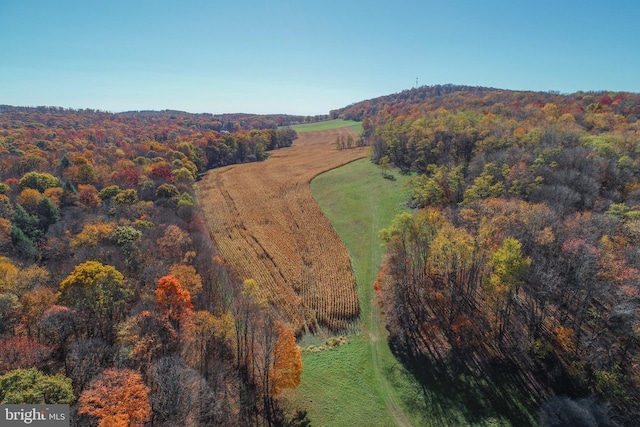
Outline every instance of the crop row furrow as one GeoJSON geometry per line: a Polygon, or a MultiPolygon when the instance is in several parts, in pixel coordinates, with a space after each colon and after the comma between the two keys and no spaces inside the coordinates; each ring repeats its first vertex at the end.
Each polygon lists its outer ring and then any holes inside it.
{"type": "Polygon", "coordinates": [[[349,257],[344,245],[335,231],[314,200],[309,187],[310,180],[320,173],[364,156],[365,150],[335,150],[333,143],[337,134],[348,131],[343,129],[303,135],[294,145],[274,158],[261,163],[247,164],[211,171],[200,184],[200,203],[207,219],[211,234],[225,260],[241,279],[254,279],[258,283],[259,295],[281,310],[299,332],[305,327],[313,331],[319,326],[336,331],[346,327],[358,318],[360,309],[349,257]]]}

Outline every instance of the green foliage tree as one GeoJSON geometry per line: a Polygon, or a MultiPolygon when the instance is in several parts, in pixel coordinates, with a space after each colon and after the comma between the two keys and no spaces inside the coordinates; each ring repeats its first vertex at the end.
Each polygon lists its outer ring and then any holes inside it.
{"type": "Polygon", "coordinates": [[[38,251],[34,241],[29,238],[22,230],[14,225],[12,225],[10,230],[10,234],[11,240],[17,252],[26,258],[32,260],[36,259],[38,255],[38,251]]]}
{"type": "Polygon", "coordinates": [[[2,193],[0,196],[0,218],[11,219],[13,215],[13,211],[14,209],[10,199],[2,193]]]}
{"type": "Polygon", "coordinates": [[[47,173],[32,172],[28,172],[20,179],[19,184],[21,188],[30,188],[35,189],[43,193],[47,188],[51,188],[60,186],[59,179],[54,176],[47,173]]]}
{"type": "Polygon", "coordinates": [[[110,238],[113,242],[122,247],[133,244],[141,238],[142,232],[130,226],[119,226],[111,233],[110,238]]]}
{"type": "Polygon", "coordinates": [[[75,179],[76,183],[81,184],[94,184],[98,181],[98,177],[97,173],[95,169],[92,165],[88,163],[84,163],[78,167],[78,171],[77,171],[75,179]]]}
{"type": "Polygon", "coordinates": [[[135,189],[129,189],[127,190],[123,190],[114,196],[113,199],[117,206],[129,205],[133,205],[138,201],[138,197],[137,193],[135,189]]]}
{"type": "Polygon", "coordinates": [[[22,231],[26,237],[32,241],[38,240],[43,235],[40,225],[40,220],[37,215],[29,214],[20,204],[16,204],[14,210],[12,218],[12,225],[22,231]]]}
{"type": "Polygon", "coordinates": [[[98,193],[98,197],[102,200],[105,200],[110,199],[114,197],[122,191],[118,185],[112,185],[105,187],[98,193]]]}
{"type": "Polygon", "coordinates": [[[407,185],[410,191],[410,195],[416,206],[421,207],[429,205],[444,205],[459,202],[464,186],[463,166],[461,165],[451,168],[444,166],[438,166],[434,164],[429,164],[427,170],[429,175],[425,174],[419,176],[408,181],[407,185]]]}
{"type": "Polygon", "coordinates": [[[66,169],[72,165],[73,164],[67,155],[63,155],[59,162],[61,169],[66,169]]]}
{"type": "Polygon", "coordinates": [[[43,197],[38,201],[37,210],[37,214],[39,218],[39,227],[44,233],[49,227],[51,225],[60,219],[60,212],[57,206],[53,203],[49,197],[43,197]]]}
{"type": "Polygon", "coordinates": [[[380,170],[383,177],[387,177],[388,176],[389,166],[389,158],[388,156],[384,156],[378,160],[378,166],[380,170]]]}
{"type": "Polygon", "coordinates": [[[192,172],[188,168],[184,167],[182,167],[172,172],[173,176],[176,181],[177,182],[186,184],[190,185],[191,184],[195,181],[195,177],[192,172]]]}
{"type": "Polygon", "coordinates": [[[179,201],[178,202],[178,206],[194,206],[195,202],[193,198],[189,193],[185,192],[183,192],[180,197],[179,201]]]}
{"type": "Polygon", "coordinates": [[[492,197],[501,197],[505,192],[505,185],[499,180],[502,178],[501,171],[495,163],[487,163],[483,171],[474,181],[473,185],[467,188],[464,192],[464,202],[467,203],[480,199],[492,197]]]}
{"type": "Polygon", "coordinates": [[[158,198],[173,199],[178,199],[180,196],[180,192],[174,185],[170,184],[163,184],[158,187],[156,191],[156,195],[158,198]]]}
{"type": "Polygon", "coordinates": [[[36,369],[19,369],[10,372],[0,377],[0,403],[5,404],[69,404],[75,401],[72,384],[70,379],[62,375],[46,375],[36,369]]]}
{"type": "Polygon", "coordinates": [[[111,233],[110,238],[118,247],[125,258],[128,267],[132,267],[135,262],[135,257],[138,250],[135,243],[138,242],[142,236],[142,232],[130,226],[119,226],[111,233]]]}
{"type": "Polygon", "coordinates": [[[17,296],[11,293],[0,293],[0,332],[5,332],[11,328],[9,327],[15,326],[16,320],[14,317],[14,313],[18,310],[20,306],[19,301],[17,296]]]}

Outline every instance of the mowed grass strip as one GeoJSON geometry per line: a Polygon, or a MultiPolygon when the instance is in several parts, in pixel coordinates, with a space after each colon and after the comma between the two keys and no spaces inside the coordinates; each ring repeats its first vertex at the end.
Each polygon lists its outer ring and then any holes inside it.
{"type": "MultiPolygon", "coordinates": [[[[303,356],[304,367],[300,387],[289,394],[293,407],[307,409],[312,426],[395,426],[425,425],[422,416],[424,409],[419,387],[396,361],[390,351],[374,304],[373,285],[383,252],[378,236],[379,229],[388,225],[396,214],[402,211],[406,195],[402,188],[407,177],[396,175],[395,181],[383,179],[379,169],[366,158],[318,176],[311,182],[312,194],[344,242],[350,255],[358,288],[362,313],[359,333],[350,336],[349,344],[318,352],[304,351],[303,356]]],[[[324,345],[323,338],[306,336],[300,343],[303,348],[324,345]]]]}
{"type": "Polygon", "coordinates": [[[295,125],[291,126],[295,131],[300,133],[342,128],[350,128],[359,135],[363,134],[362,133],[362,123],[357,121],[338,119],[323,121],[319,122],[295,125]]]}

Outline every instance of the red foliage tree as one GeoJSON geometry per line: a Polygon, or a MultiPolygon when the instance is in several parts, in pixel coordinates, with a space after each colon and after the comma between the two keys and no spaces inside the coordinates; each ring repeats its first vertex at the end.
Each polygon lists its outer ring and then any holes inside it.
{"type": "Polygon", "coordinates": [[[16,337],[18,336],[0,341],[0,374],[3,369],[7,371],[11,370],[38,367],[51,355],[51,348],[32,338],[26,337],[16,337]]]}
{"type": "Polygon", "coordinates": [[[161,180],[173,182],[173,177],[170,169],[165,167],[155,167],[151,170],[150,174],[151,178],[161,180]]]}
{"type": "Polygon", "coordinates": [[[118,172],[114,172],[111,176],[112,180],[119,185],[124,188],[129,188],[129,189],[137,187],[140,183],[141,177],[139,170],[131,168],[129,168],[118,172]]]}

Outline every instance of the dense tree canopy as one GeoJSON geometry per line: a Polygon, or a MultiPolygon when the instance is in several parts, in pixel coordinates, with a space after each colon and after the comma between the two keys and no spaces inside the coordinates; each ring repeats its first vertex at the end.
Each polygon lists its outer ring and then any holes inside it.
{"type": "MultiPolygon", "coordinates": [[[[640,185],[640,94],[597,92],[563,95],[547,92],[521,92],[447,85],[420,88],[364,102],[331,113],[338,118],[367,118],[366,134],[373,147],[373,161],[387,160],[401,170],[418,172],[408,185],[411,206],[417,211],[400,215],[381,235],[389,251],[376,285],[385,309],[392,342],[403,353],[432,360],[457,360],[471,365],[480,360],[518,368],[519,376],[536,379],[524,392],[541,400],[552,398],[553,393],[580,398],[590,395],[608,404],[615,419],[625,426],[638,416],[638,372],[639,272],[636,230],[640,205],[637,190],[640,185]],[[552,393],[537,393],[547,387],[552,393]]],[[[559,400],[543,409],[546,419],[559,400]]],[[[579,408],[572,400],[566,407],[579,408]]]]}
{"type": "MultiPolygon", "coordinates": [[[[65,377],[75,396],[113,392],[114,383],[105,380],[105,372],[118,368],[140,374],[158,425],[188,424],[196,421],[202,425],[241,425],[241,416],[252,424],[269,424],[283,417],[276,398],[263,400],[268,391],[256,386],[269,371],[259,370],[249,377],[238,369],[233,310],[240,301],[241,284],[222,262],[215,262],[216,252],[196,203],[197,177],[212,167],[267,159],[270,151],[291,145],[297,134],[288,125],[316,121],[324,117],[189,114],[175,111],[112,114],[100,111],[0,106],[0,374],[7,375],[29,368],[65,377]],[[166,374],[170,366],[177,366],[186,382],[180,389],[196,400],[184,407],[167,388],[176,382],[161,380],[151,372],[166,374]]],[[[144,422],[125,412],[100,413],[86,401],[84,412],[78,413],[79,406],[71,396],[73,424],[82,426],[97,422],[126,425],[144,422]]],[[[259,314],[246,320],[247,330],[256,335],[274,331],[262,328],[264,316],[271,316],[270,308],[258,307],[259,314]]],[[[265,352],[247,348],[247,365],[265,352]]]]}
{"type": "MultiPolygon", "coordinates": [[[[301,353],[290,330],[256,291],[257,281],[239,282],[218,257],[197,207],[196,190],[198,175],[213,167],[264,160],[271,150],[289,146],[297,135],[287,125],[321,118],[237,115],[194,115],[174,111],[113,114],[99,111],[0,106],[0,370],[0,400],[72,403],[78,423],[142,424],[153,415],[154,425],[174,425],[196,420],[201,425],[275,425],[284,421],[278,407],[279,390],[298,385],[301,353]],[[24,378],[36,378],[47,390],[40,390],[24,378]]],[[[570,95],[447,85],[419,88],[359,103],[331,112],[333,117],[362,120],[363,136],[385,175],[391,167],[415,174],[408,187],[412,212],[399,215],[381,234],[388,252],[375,286],[386,314],[392,347],[402,360],[437,367],[452,361],[474,372],[484,368],[489,384],[495,371],[507,372],[538,406],[543,425],[566,419],[607,420],[606,407],[614,421],[629,426],[638,418],[640,258],[640,95],[621,92],[580,92],[570,95]]]]}
{"type": "Polygon", "coordinates": [[[0,376],[0,403],[5,404],[69,404],[75,401],[75,397],[72,389],[71,380],[61,375],[46,375],[36,369],[19,369],[0,376]]]}

